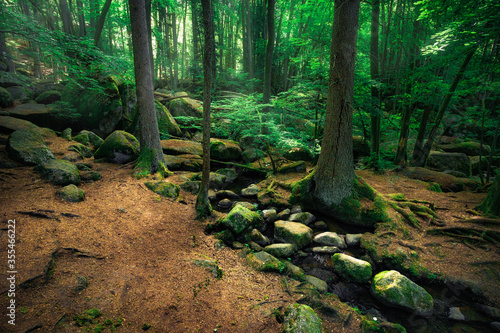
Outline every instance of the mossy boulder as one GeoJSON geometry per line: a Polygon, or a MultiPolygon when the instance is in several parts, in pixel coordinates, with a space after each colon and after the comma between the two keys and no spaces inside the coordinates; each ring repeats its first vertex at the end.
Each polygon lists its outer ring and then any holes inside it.
{"type": "Polygon", "coordinates": [[[419,167],[408,167],[403,171],[403,175],[409,178],[419,180],[430,183],[437,183],[441,188],[442,192],[459,192],[465,190],[465,185],[463,179],[455,177],[451,175],[440,172],[434,171],[419,167]]]}
{"type": "Polygon", "coordinates": [[[25,100],[30,99],[33,97],[34,93],[33,91],[28,88],[27,88],[20,86],[12,86],[5,89],[10,93],[13,100],[25,100]]]}
{"type": "Polygon", "coordinates": [[[249,253],[246,258],[247,264],[256,270],[264,272],[271,272],[282,273],[286,272],[286,267],[281,261],[270,254],[266,252],[261,251],[254,253],[249,253]]]}
{"type": "Polygon", "coordinates": [[[103,177],[102,176],[98,171],[84,171],[86,172],[81,172],[80,175],[82,181],[90,182],[99,180],[103,177]]]}
{"type": "Polygon", "coordinates": [[[31,131],[35,132],[39,134],[44,138],[53,138],[57,136],[54,131],[50,129],[46,128],[40,127],[26,120],[16,118],[9,116],[0,116],[0,131],[2,132],[11,133],[18,130],[22,130],[31,131]]]}
{"type": "Polygon", "coordinates": [[[372,275],[372,269],[370,263],[363,260],[357,259],[351,256],[345,254],[337,253],[332,256],[333,266],[336,272],[343,278],[348,281],[358,283],[365,283],[369,281],[372,275]]]}
{"type": "Polygon", "coordinates": [[[305,277],[305,273],[303,269],[293,264],[287,259],[281,259],[282,262],[286,267],[287,274],[292,278],[298,281],[303,281],[305,277]]]}
{"type": "Polygon", "coordinates": [[[322,331],[321,327],[322,321],[318,315],[316,315],[313,309],[307,305],[295,303],[288,306],[285,311],[284,316],[284,320],[282,332],[285,333],[321,333],[322,331]]]}
{"type": "Polygon", "coordinates": [[[216,139],[210,139],[210,155],[212,159],[222,161],[236,161],[241,160],[242,154],[242,150],[238,143],[230,140],[216,139]]]}
{"type": "Polygon", "coordinates": [[[177,117],[181,116],[186,117],[192,117],[201,118],[203,115],[203,108],[201,104],[197,101],[188,97],[186,93],[176,93],[175,96],[180,98],[173,99],[165,106],[171,111],[172,116],[177,117]],[[186,97],[179,97],[184,96],[186,97]]]}
{"type": "MultiPolygon", "coordinates": [[[[480,162],[479,156],[472,156],[470,157],[471,163],[471,170],[473,175],[475,175],[479,174],[479,160],[480,162]]],[[[500,168],[500,156],[493,156],[492,159],[492,169],[495,169],[500,168]]],[[[485,172],[487,168],[489,157],[483,156],[481,159],[481,168],[483,172],[485,172]]]]}
{"type": "Polygon", "coordinates": [[[483,144],[481,149],[481,144],[478,142],[474,142],[463,142],[455,144],[441,145],[440,144],[439,148],[446,152],[453,153],[462,153],[468,156],[476,156],[483,155],[481,156],[489,155],[491,151],[490,145],[483,144]]]}
{"type": "Polygon", "coordinates": [[[203,162],[202,158],[198,155],[186,154],[180,155],[164,155],[165,164],[169,170],[174,171],[190,171],[197,172],[202,170],[203,162]]]}
{"type": "Polygon", "coordinates": [[[15,73],[10,72],[0,71],[0,87],[6,88],[14,86],[18,86],[31,87],[32,82],[29,78],[21,74],[15,73]]]}
{"type": "Polygon", "coordinates": [[[103,139],[93,132],[85,130],[83,130],[72,139],[86,146],[91,145],[96,149],[97,149],[101,146],[104,141],[103,139]]]}
{"type": "Polygon", "coordinates": [[[248,230],[255,227],[259,227],[263,222],[263,221],[259,213],[250,210],[242,206],[238,205],[233,207],[226,217],[223,219],[222,224],[228,229],[232,231],[235,235],[239,235],[248,230]]]}
{"type": "Polygon", "coordinates": [[[159,181],[157,182],[145,182],[146,187],[147,187],[154,192],[160,195],[170,198],[176,199],[179,195],[180,190],[180,186],[169,182],[159,181]]]}
{"type": "Polygon", "coordinates": [[[300,213],[295,213],[289,216],[288,221],[295,222],[304,223],[302,224],[308,225],[316,220],[316,218],[312,213],[306,212],[298,212],[300,213]]]}
{"type": "Polygon", "coordinates": [[[237,179],[238,175],[235,169],[231,168],[224,168],[216,171],[217,174],[220,174],[225,176],[226,178],[226,182],[230,183],[237,179]]]}
{"type": "Polygon", "coordinates": [[[278,258],[290,258],[293,254],[295,251],[294,246],[293,244],[283,243],[276,243],[278,244],[273,244],[266,246],[263,250],[268,253],[278,258]]]}
{"type": "Polygon", "coordinates": [[[68,148],[69,151],[73,151],[77,153],[83,158],[89,158],[93,156],[94,152],[91,148],[79,143],[78,144],[70,145],[68,148]]]}
{"type": "Polygon", "coordinates": [[[72,139],[72,129],[68,127],[69,128],[64,129],[61,133],[61,137],[69,141],[73,140],[72,139]]]}
{"type": "Polygon", "coordinates": [[[409,279],[397,271],[393,270],[391,271],[383,271],[374,276],[372,283],[371,290],[374,297],[383,303],[387,305],[405,309],[410,311],[414,311],[422,315],[428,314],[432,313],[434,302],[432,297],[426,290],[409,279]]]}
{"type": "Polygon", "coordinates": [[[55,158],[53,154],[50,150],[44,143],[42,136],[38,132],[31,130],[18,130],[9,135],[6,146],[6,150],[10,158],[25,165],[35,165],[42,164],[50,160],[55,158]]]}
{"type": "Polygon", "coordinates": [[[431,152],[427,160],[426,165],[427,168],[437,171],[445,171],[449,170],[458,171],[466,175],[464,176],[468,178],[471,174],[471,162],[468,156],[463,153],[449,153],[431,152]]]}
{"type": "Polygon", "coordinates": [[[61,94],[59,91],[53,90],[49,90],[51,91],[46,91],[40,94],[35,100],[37,103],[42,104],[46,104],[44,105],[55,103],[53,102],[60,101],[61,99],[61,94]]]}
{"type": "Polygon", "coordinates": [[[56,185],[60,185],[64,186],[72,184],[78,185],[81,181],[78,168],[72,163],[66,160],[58,159],[51,159],[44,163],[36,166],[35,170],[45,179],[56,185]]]}
{"type": "Polygon", "coordinates": [[[328,286],[326,282],[326,281],[311,275],[305,275],[304,278],[305,281],[310,284],[317,290],[322,294],[326,294],[328,291],[328,286]]]}
{"type": "Polygon", "coordinates": [[[73,184],[72,184],[65,186],[60,189],[56,192],[59,197],[64,200],[70,202],[79,202],[84,201],[85,197],[85,195],[84,191],[73,184]]]}
{"type": "Polygon", "coordinates": [[[286,243],[294,244],[295,249],[300,249],[312,242],[313,230],[307,226],[301,223],[278,220],[274,222],[274,236],[276,240],[286,243]]]}
{"type": "Polygon", "coordinates": [[[312,156],[311,152],[307,149],[302,147],[296,147],[290,149],[284,153],[284,157],[287,159],[291,161],[310,161],[312,160],[312,156]]]}
{"type": "Polygon", "coordinates": [[[140,146],[138,140],[131,134],[124,131],[115,131],[107,137],[99,148],[94,154],[94,158],[98,159],[102,158],[106,158],[110,162],[117,163],[121,164],[129,162],[137,159],[140,153],[140,146]]]}
{"type": "Polygon", "coordinates": [[[282,166],[278,171],[278,173],[284,174],[289,173],[301,173],[306,172],[307,166],[306,168],[306,163],[303,161],[298,161],[282,166]]]}
{"type": "Polygon", "coordinates": [[[159,102],[155,100],[155,109],[157,118],[158,126],[160,133],[167,133],[173,136],[181,137],[182,132],[179,126],[167,108],[159,102]]]}
{"type": "Polygon", "coordinates": [[[46,105],[33,103],[27,103],[18,105],[9,111],[11,116],[21,119],[29,121],[39,126],[49,126],[51,122],[50,119],[51,112],[51,108],[47,107],[46,105]]]}
{"type": "Polygon", "coordinates": [[[0,87],[0,108],[5,108],[9,107],[13,105],[13,100],[12,96],[9,91],[2,87],[0,87]]]}
{"type": "Polygon", "coordinates": [[[169,155],[179,155],[188,154],[202,156],[202,145],[198,142],[185,140],[171,139],[169,140],[161,140],[161,144],[164,154],[169,155]]]}
{"type": "Polygon", "coordinates": [[[346,248],[346,244],[344,239],[334,232],[324,232],[316,235],[313,239],[315,243],[317,243],[321,245],[334,246],[340,248],[346,248]]]}
{"type": "Polygon", "coordinates": [[[265,153],[261,150],[254,148],[250,148],[245,150],[242,152],[242,158],[245,163],[252,163],[258,160],[264,156],[265,156],[265,153]]]}

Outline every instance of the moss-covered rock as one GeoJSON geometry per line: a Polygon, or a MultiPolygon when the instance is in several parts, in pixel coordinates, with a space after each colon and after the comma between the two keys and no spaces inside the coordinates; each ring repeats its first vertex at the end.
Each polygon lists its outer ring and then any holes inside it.
{"type": "Polygon", "coordinates": [[[58,159],[51,159],[46,162],[42,164],[37,165],[35,169],[43,178],[51,182],[56,185],[66,185],[73,184],[78,185],[81,181],[78,169],[74,164],[66,160],[58,159]]]}
{"type": "Polygon", "coordinates": [[[87,146],[91,144],[95,149],[97,149],[101,146],[104,141],[103,139],[93,132],[85,130],[82,130],[79,134],[74,137],[73,140],[87,146]]]}
{"type": "Polygon", "coordinates": [[[11,133],[17,130],[24,130],[37,132],[39,134],[44,138],[53,138],[57,136],[53,130],[46,128],[40,127],[28,121],[21,119],[16,118],[9,116],[0,116],[0,129],[2,132],[11,133]]]}
{"type": "Polygon", "coordinates": [[[210,155],[212,159],[222,161],[236,161],[241,160],[242,154],[242,150],[238,143],[230,140],[216,139],[212,138],[210,141],[210,155]]]}
{"type": "Polygon", "coordinates": [[[402,308],[422,314],[428,314],[432,312],[434,303],[432,296],[424,289],[397,271],[391,270],[393,271],[384,271],[379,273],[373,278],[371,290],[373,296],[383,303],[388,305],[402,308]]]}
{"type": "Polygon", "coordinates": [[[312,160],[312,156],[311,152],[307,149],[302,147],[295,147],[297,148],[292,148],[287,151],[284,153],[284,157],[291,161],[310,161],[312,160]]]}
{"type": "Polygon", "coordinates": [[[65,186],[60,189],[56,192],[59,197],[64,200],[70,202],[79,202],[84,201],[85,197],[85,195],[84,191],[73,184],[72,184],[65,186]]]}
{"type": "Polygon", "coordinates": [[[31,80],[27,77],[23,75],[18,73],[14,73],[10,72],[0,71],[0,87],[6,88],[14,86],[23,86],[28,87],[32,84],[31,80]]]}
{"type": "Polygon", "coordinates": [[[475,208],[489,215],[500,216],[500,176],[497,176],[493,184],[489,190],[487,196],[484,200],[480,205],[475,208]]]}
{"type": "Polygon", "coordinates": [[[180,137],[182,134],[181,130],[179,126],[167,108],[159,102],[155,100],[155,107],[158,124],[158,126],[160,133],[167,133],[173,136],[180,137]]]}
{"type": "Polygon", "coordinates": [[[464,173],[467,178],[471,175],[471,164],[470,160],[468,156],[462,153],[449,153],[431,152],[427,160],[426,164],[427,168],[437,171],[445,171],[449,170],[458,171],[464,173]]]}
{"type": "Polygon", "coordinates": [[[281,259],[282,262],[286,267],[287,274],[292,278],[298,281],[303,281],[305,277],[305,273],[303,269],[293,264],[287,259],[281,259]]]}
{"type": "Polygon", "coordinates": [[[372,320],[373,316],[367,317],[369,316],[363,316],[361,323],[362,333],[379,333],[383,332],[388,333],[405,333],[407,332],[405,328],[399,324],[396,324],[388,322],[376,320],[372,320]]]}
{"type": "Polygon", "coordinates": [[[491,150],[490,146],[483,144],[481,149],[481,145],[479,142],[475,142],[471,141],[472,142],[463,142],[455,144],[440,145],[440,147],[443,151],[451,153],[462,153],[468,156],[478,156],[480,155],[485,156],[490,154],[491,150]]]}
{"type": "Polygon", "coordinates": [[[326,294],[328,291],[328,287],[327,283],[323,280],[314,276],[310,275],[305,275],[304,278],[305,281],[310,284],[317,290],[322,294],[326,294]]]}
{"type": "Polygon", "coordinates": [[[139,156],[140,148],[138,140],[131,134],[124,131],[115,131],[106,138],[98,150],[95,152],[94,157],[97,159],[101,158],[105,158],[109,161],[115,163],[123,164],[135,160],[139,156]]]}
{"type": "Polygon", "coordinates": [[[202,170],[203,162],[202,158],[198,155],[186,154],[181,155],[164,155],[165,164],[169,170],[174,171],[190,171],[197,172],[202,170]]]}
{"type": "Polygon", "coordinates": [[[180,190],[180,186],[169,182],[159,181],[155,182],[145,182],[146,187],[147,187],[154,192],[160,195],[171,198],[176,199],[179,195],[180,190]]]}
{"type": "Polygon", "coordinates": [[[10,93],[13,100],[19,100],[23,101],[24,100],[28,100],[33,98],[34,94],[33,90],[30,89],[25,87],[19,86],[12,86],[14,87],[9,87],[5,89],[10,93]]]}
{"type": "Polygon", "coordinates": [[[363,260],[357,259],[346,254],[336,253],[332,257],[333,266],[336,272],[343,278],[351,282],[360,283],[365,283],[369,281],[372,275],[372,269],[370,263],[363,260]]]}
{"type": "Polygon", "coordinates": [[[287,333],[321,333],[322,331],[321,327],[322,321],[315,313],[313,309],[307,305],[295,303],[288,306],[284,314],[284,320],[282,332],[287,333]]]}
{"type": "Polygon", "coordinates": [[[254,148],[248,148],[250,149],[245,149],[242,153],[242,158],[245,163],[252,163],[256,161],[265,156],[265,153],[261,150],[254,148]]]}
{"type": "Polygon", "coordinates": [[[263,222],[263,221],[259,213],[250,210],[242,206],[238,205],[233,207],[226,217],[223,219],[222,224],[228,229],[232,231],[235,235],[239,235],[245,231],[252,229],[250,228],[259,227],[263,222]]]}
{"type": "Polygon", "coordinates": [[[418,167],[408,167],[403,171],[403,175],[410,178],[419,180],[427,182],[433,182],[439,184],[443,192],[457,192],[464,191],[465,187],[463,179],[457,178],[451,175],[422,168],[418,167]]]}
{"type": "Polygon", "coordinates": [[[167,107],[171,112],[172,116],[177,117],[181,116],[184,117],[193,117],[200,118],[204,115],[202,114],[203,108],[201,104],[195,100],[188,97],[186,93],[177,93],[174,95],[177,97],[184,96],[186,97],[177,98],[172,100],[168,102],[167,107]],[[184,94],[180,96],[179,94],[184,94]]]}
{"type": "Polygon", "coordinates": [[[337,233],[333,232],[323,232],[318,234],[313,238],[314,242],[319,244],[321,245],[334,246],[343,249],[347,247],[344,238],[339,236],[337,233]]]}
{"type": "Polygon", "coordinates": [[[305,225],[301,223],[291,222],[279,220],[274,222],[274,236],[276,240],[286,243],[290,243],[294,245],[296,249],[300,249],[312,242],[313,230],[305,225]]]}
{"type": "Polygon", "coordinates": [[[216,171],[216,173],[223,175],[226,177],[226,182],[230,183],[237,179],[238,175],[235,169],[231,168],[224,168],[216,171]]]}
{"type": "Polygon", "coordinates": [[[39,126],[47,126],[51,125],[50,117],[51,113],[51,108],[47,107],[46,105],[33,103],[27,103],[18,105],[9,111],[11,116],[21,119],[29,121],[39,126]]]}
{"type": "MultiPolygon", "coordinates": [[[[480,162],[479,156],[472,156],[470,157],[471,163],[471,170],[473,175],[475,175],[479,174],[479,160],[480,162]]],[[[500,156],[493,156],[492,159],[492,163],[493,169],[500,168],[500,156]]],[[[483,172],[486,170],[488,164],[489,158],[490,157],[483,156],[481,160],[481,168],[483,172]]]]}
{"type": "Polygon", "coordinates": [[[246,258],[247,264],[254,269],[260,271],[267,272],[286,273],[286,266],[278,259],[266,252],[261,251],[254,253],[249,253],[246,258]]]}
{"type": "Polygon", "coordinates": [[[316,217],[312,214],[308,212],[301,212],[299,213],[295,213],[291,215],[288,219],[288,221],[295,222],[304,223],[302,224],[308,225],[316,220],[316,217]]]}
{"type": "Polygon", "coordinates": [[[9,107],[13,105],[13,99],[10,93],[5,88],[1,87],[0,88],[0,106],[1,108],[5,108],[9,107]]]}
{"type": "Polygon", "coordinates": [[[61,137],[69,141],[73,140],[72,139],[72,129],[68,127],[69,128],[64,129],[61,133],[61,137]]]}
{"type": "Polygon", "coordinates": [[[289,173],[299,173],[306,172],[306,163],[303,161],[296,161],[296,162],[289,164],[286,165],[282,167],[278,170],[278,173],[284,174],[289,173]]]}
{"type": "Polygon", "coordinates": [[[82,172],[80,175],[82,181],[90,182],[99,180],[103,177],[102,176],[98,171],[84,171],[86,172],[82,172]]]}
{"type": "Polygon", "coordinates": [[[276,243],[278,244],[273,244],[266,246],[263,250],[268,253],[278,258],[290,258],[293,254],[295,251],[294,246],[293,244],[283,243],[276,243]]]}
{"type": "Polygon", "coordinates": [[[179,155],[188,154],[200,156],[202,155],[202,145],[198,142],[185,140],[172,139],[168,140],[161,140],[161,144],[164,154],[169,155],[179,155]]]}
{"type": "Polygon", "coordinates": [[[74,145],[70,145],[68,148],[69,151],[73,151],[77,153],[83,157],[84,158],[89,158],[93,156],[94,152],[92,149],[82,144],[76,144],[74,145]]]}
{"type": "Polygon", "coordinates": [[[44,105],[55,103],[53,102],[60,101],[61,99],[61,94],[59,91],[53,90],[49,90],[51,91],[46,91],[40,94],[35,100],[37,103],[42,104],[46,104],[44,105]]]}
{"type": "Polygon", "coordinates": [[[42,164],[50,160],[55,158],[53,154],[50,150],[44,143],[42,136],[38,132],[31,130],[17,130],[8,137],[7,143],[5,148],[10,158],[25,165],[35,165],[42,164]]]}

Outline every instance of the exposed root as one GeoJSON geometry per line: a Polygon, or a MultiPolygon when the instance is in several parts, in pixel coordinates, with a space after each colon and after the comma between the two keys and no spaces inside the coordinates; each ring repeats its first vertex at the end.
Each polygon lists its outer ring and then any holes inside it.
{"type": "Polygon", "coordinates": [[[427,230],[427,234],[434,235],[445,235],[463,240],[467,240],[472,242],[476,244],[481,244],[490,243],[496,246],[499,246],[500,238],[500,232],[495,230],[489,229],[480,229],[464,227],[451,227],[447,228],[432,228],[427,230]]]}

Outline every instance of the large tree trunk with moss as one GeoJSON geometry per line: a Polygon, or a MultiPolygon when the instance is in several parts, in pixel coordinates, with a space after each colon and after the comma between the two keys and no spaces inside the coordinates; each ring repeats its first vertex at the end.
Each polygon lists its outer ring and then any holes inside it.
{"type": "Polygon", "coordinates": [[[141,155],[136,164],[135,171],[136,175],[145,175],[159,171],[165,174],[166,170],[160,140],[154,102],[154,94],[148,43],[148,31],[146,25],[146,19],[145,0],[129,0],[134,61],[134,65],[136,84],[136,91],[139,114],[138,118],[139,128],[139,139],[141,146],[141,155]]]}
{"type": "Polygon", "coordinates": [[[475,208],[489,215],[494,215],[500,217],[500,177],[496,177],[496,178],[488,193],[487,197],[485,199],[480,205],[475,208]]]}
{"type": "Polygon", "coordinates": [[[210,172],[210,114],[211,96],[213,55],[214,39],[214,32],[213,13],[212,0],[202,0],[203,18],[205,37],[203,65],[204,73],[204,88],[203,111],[203,165],[201,185],[197,198],[196,205],[197,217],[200,218],[211,215],[211,208],[208,196],[210,172]]]}
{"type": "Polygon", "coordinates": [[[336,0],[335,3],[330,65],[329,84],[325,120],[324,137],[321,147],[321,152],[315,172],[315,183],[314,196],[325,206],[339,205],[344,198],[351,195],[353,183],[355,178],[353,156],[352,130],[354,70],[360,0],[336,0]]]}

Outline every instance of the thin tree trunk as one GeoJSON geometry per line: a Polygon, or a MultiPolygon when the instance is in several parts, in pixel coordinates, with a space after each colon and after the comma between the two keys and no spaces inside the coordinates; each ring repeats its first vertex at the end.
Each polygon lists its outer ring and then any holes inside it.
{"type": "Polygon", "coordinates": [[[252,24],[251,11],[250,2],[251,1],[247,0],[244,2],[246,3],[247,13],[246,22],[247,24],[246,28],[247,36],[247,40],[248,46],[247,44],[248,58],[248,69],[249,79],[253,79],[254,78],[253,57],[252,34],[252,24]]]}
{"type": "Polygon", "coordinates": [[[79,21],[79,35],[80,37],[84,37],[86,34],[86,26],[84,13],[83,4],[81,0],[77,0],[78,15],[79,21]]]}
{"type": "MultiPolygon", "coordinates": [[[[275,18],[274,20],[275,13],[275,0],[268,0],[268,11],[267,15],[268,27],[268,36],[266,50],[266,57],[264,77],[263,104],[269,104],[270,100],[271,93],[272,73],[273,53],[275,38],[275,18]]],[[[267,111],[270,108],[266,108],[267,111]]]]}
{"type": "Polygon", "coordinates": [[[177,21],[175,12],[173,12],[171,17],[172,21],[172,30],[173,48],[173,52],[172,59],[174,68],[173,75],[174,76],[172,89],[175,91],[177,90],[178,80],[178,38],[176,22],[177,21]]]}
{"type": "Polygon", "coordinates": [[[372,2],[371,21],[370,57],[370,76],[373,83],[371,89],[372,106],[371,119],[371,156],[372,160],[371,163],[378,169],[378,165],[380,150],[380,137],[381,115],[378,84],[379,74],[379,30],[380,2],[379,0],[375,0],[372,2]]]}
{"type": "Polygon", "coordinates": [[[94,35],[94,45],[98,47],[99,43],[101,37],[102,31],[104,27],[105,19],[111,5],[112,0],[106,0],[100,15],[97,23],[96,28],[94,35]]]}
{"type": "Polygon", "coordinates": [[[63,29],[64,33],[69,35],[72,33],[71,24],[72,26],[70,13],[67,1],[65,0],[59,0],[59,4],[61,13],[61,17],[63,25],[63,29]]]}

